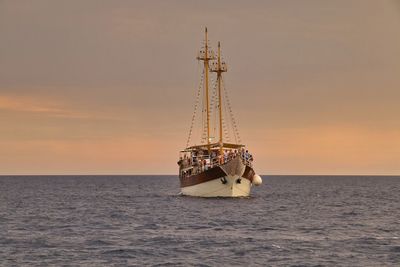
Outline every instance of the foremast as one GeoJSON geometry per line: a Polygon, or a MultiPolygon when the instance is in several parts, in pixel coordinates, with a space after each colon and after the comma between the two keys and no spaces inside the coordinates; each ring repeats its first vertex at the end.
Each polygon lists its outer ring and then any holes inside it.
{"type": "Polygon", "coordinates": [[[204,86],[206,101],[206,113],[207,135],[207,145],[209,152],[210,150],[210,115],[209,94],[209,76],[208,78],[209,70],[209,61],[215,59],[214,53],[213,52],[209,50],[208,41],[208,37],[207,26],[205,29],[205,43],[204,50],[200,50],[200,52],[197,58],[198,60],[202,60],[204,63],[204,73],[205,75],[204,86]]]}

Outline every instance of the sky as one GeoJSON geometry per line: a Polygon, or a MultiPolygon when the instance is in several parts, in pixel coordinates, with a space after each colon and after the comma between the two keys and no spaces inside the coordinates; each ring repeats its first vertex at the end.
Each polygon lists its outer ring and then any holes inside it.
{"type": "Polygon", "coordinates": [[[327,174],[400,175],[400,0],[357,0],[191,1],[104,1],[0,0],[0,174],[176,174],[178,151],[185,147],[190,125],[201,65],[195,59],[204,37],[204,27],[208,26],[210,42],[213,47],[221,40],[224,57],[230,67],[224,78],[242,141],[254,155],[256,172],[266,175],[287,174],[327,174]]]}

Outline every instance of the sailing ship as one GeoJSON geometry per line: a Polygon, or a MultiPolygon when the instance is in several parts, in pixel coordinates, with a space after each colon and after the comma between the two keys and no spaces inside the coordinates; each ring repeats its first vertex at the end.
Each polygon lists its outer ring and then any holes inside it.
{"type": "Polygon", "coordinates": [[[220,42],[218,42],[218,52],[216,56],[209,44],[207,28],[205,28],[205,38],[204,45],[198,53],[197,60],[202,61],[203,63],[202,77],[197,96],[186,148],[180,151],[180,157],[178,162],[181,193],[183,195],[202,197],[246,197],[250,195],[251,187],[262,183],[261,177],[255,173],[253,166],[254,164],[252,155],[241,142],[239,136],[226,91],[223,85],[223,73],[227,72],[227,65],[221,56],[221,49],[220,42]],[[198,145],[189,145],[200,97],[203,94],[202,134],[201,143],[198,145]],[[214,124],[216,129],[218,124],[219,136],[217,143],[210,134],[211,122],[211,111],[215,115],[214,124]],[[224,135],[228,139],[227,119],[224,117],[229,117],[235,141],[224,140],[224,135]],[[216,74],[216,81],[212,89],[209,88],[210,78],[211,74],[216,74]],[[222,89],[226,94],[223,95],[222,89]],[[227,105],[223,108],[224,103],[227,105]]]}

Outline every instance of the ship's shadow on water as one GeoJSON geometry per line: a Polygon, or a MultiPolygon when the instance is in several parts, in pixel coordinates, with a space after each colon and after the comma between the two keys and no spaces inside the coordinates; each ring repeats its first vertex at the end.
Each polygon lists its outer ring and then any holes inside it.
{"type": "Polygon", "coordinates": [[[0,257],[4,266],[58,266],[67,264],[73,266],[217,266],[247,265],[274,266],[396,266],[400,260],[400,177],[322,177],[288,176],[264,177],[264,184],[253,188],[250,198],[207,198],[179,196],[179,179],[175,176],[21,176],[17,177],[0,177],[0,257]]]}

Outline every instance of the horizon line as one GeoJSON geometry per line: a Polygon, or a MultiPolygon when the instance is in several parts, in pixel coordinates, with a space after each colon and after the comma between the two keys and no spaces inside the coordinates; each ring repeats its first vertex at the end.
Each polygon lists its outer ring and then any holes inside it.
{"type": "MultiPolygon", "coordinates": [[[[0,174],[0,177],[11,176],[178,176],[178,174],[0,174]]],[[[332,176],[366,176],[377,176],[400,177],[400,174],[260,174],[260,176],[332,176]]]]}

